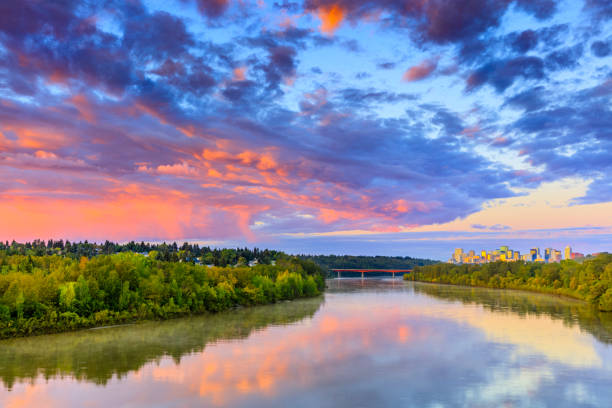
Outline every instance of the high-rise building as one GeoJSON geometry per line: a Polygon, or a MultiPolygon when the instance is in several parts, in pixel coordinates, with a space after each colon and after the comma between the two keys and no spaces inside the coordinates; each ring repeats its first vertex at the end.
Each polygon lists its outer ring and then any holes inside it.
{"type": "Polygon", "coordinates": [[[539,248],[533,248],[530,250],[530,254],[531,256],[530,261],[534,261],[535,259],[540,258],[539,253],[539,248]]]}
{"type": "Polygon", "coordinates": [[[570,246],[569,245],[565,247],[565,258],[566,260],[573,259],[572,255],[572,251],[570,246]]]}
{"type": "Polygon", "coordinates": [[[453,255],[453,259],[455,263],[460,263],[462,262],[463,254],[464,256],[463,249],[461,248],[456,248],[453,255]]]}
{"type": "Polygon", "coordinates": [[[552,254],[552,248],[547,248],[545,249],[544,260],[547,262],[549,262],[552,254]]]}

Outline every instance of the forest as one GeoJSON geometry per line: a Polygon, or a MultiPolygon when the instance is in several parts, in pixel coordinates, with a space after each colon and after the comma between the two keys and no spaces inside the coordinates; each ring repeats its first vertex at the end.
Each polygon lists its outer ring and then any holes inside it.
{"type": "Polygon", "coordinates": [[[279,251],[255,248],[212,248],[208,246],[200,247],[197,243],[193,244],[186,242],[179,246],[176,242],[170,243],[148,243],[142,242],[138,243],[133,241],[122,244],[107,241],[103,243],[75,242],[60,240],[35,240],[31,242],[21,243],[15,242],[0,242],[0,251],[4,251],[10,255],[59,255],[79,259],[84,256],[90,258],[97,255],[103,254],[107,255],[124,252],[133,252],[143,254],[147,254],[152,251],[156,251],[158,259],[171,262],[193,262],[223,267],[230,265],[243,264],[256,260],[258,263],[269,264],[285,254],[279,251]]]}
{"type": "Polygon", "coordinates": [[[134,252],[122,252],[109,255],[83,256],[79,258],[60,255],[17,255],[0,249],[0,338],[73,330],[80,328],[109,325],[147,319],[165,319],[177,316],[221,311],[238,306],[249,306],[318,295],[325,287],[322,269],[312,262],[284,255],[277,257],[275,265],[259,264],[254,266],[210,267],[189,262],[175,262],[162,259],[155,249],[145,256],[134,252]]]}
{"type": "Polygon", "coordinates": [[[433,264],[437,262],[432,260],[397,256],[393,257],[389,256],[364,256],[342,255],[297,255],[302,259],[312,261],[321,267],[326,272],[333,268],[348,269],[358,268],[377,269],[411,269],[417,266],[421,266],[433,264]]]}
{"type": "Polygon", "coordinates": [[[457,265],[444,263],[415,267],[412,274],[405,274],[403,279],[428,282],[497,288],[518,289],[549,293],[571,297],[587,301],[597,306],[600,311],[612,312],[612,254],[603,253],[598,256],[586,259],[581,262],[566,260],[556,263],[510,262],[500,262],[478,265],[457,265]]]}

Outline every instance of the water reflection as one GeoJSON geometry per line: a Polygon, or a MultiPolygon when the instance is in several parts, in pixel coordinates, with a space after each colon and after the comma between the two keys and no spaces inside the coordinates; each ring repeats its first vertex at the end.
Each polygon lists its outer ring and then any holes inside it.
{"type": "Polygon", "coordinates": [[[120,379],[151,361],[159,363],[165,355],[178,365],[184,355],[203,351],[207,344],[226,339],[245,339],[254,331],[262,329],[270,325],[287,325],[314,315],[324,301],[322,297],[310,299],[251,308],[244,308],[213,315],[121,326],[111,328],[87,330],[77,332],[0,341],[0,380],[9,390],[16,382],[41,377],[47,380],[56,377],[69,377],[102,385],[107,384],[112,377],[120,379]]]}
{"type": "Polygon", "coordinates": [[[27,406],[216,406],[283,407],[404,406],[411,407],[568,406],[612,406],[612,349],[604,340],[610,338],[606,319],[582,303],[533,294],[385,281],[332,280],[323,305],[320,299],[288,303],[204,318],[188,319],[92,332],[17,340],[0,344],[0,377],[7,387],[0,394],[0,405],[8,407],[27,406]]]}

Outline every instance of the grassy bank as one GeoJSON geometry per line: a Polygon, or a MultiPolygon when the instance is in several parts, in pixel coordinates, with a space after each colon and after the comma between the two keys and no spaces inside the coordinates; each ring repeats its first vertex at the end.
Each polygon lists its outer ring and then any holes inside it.
{"type": "Polygon", "coordinates": [[[480,265],[467,265],[439,264],[415,267],[413,273],[405,275],[403,279],[427,282],[505,289],[518,289],[565,296],[587,301],[595,305],[602,311],[612,311],[612,254],[602,254],[598,256],[579,263],[571,260],[548,264],[519,262],[498,262],[480,265]]]}
{"type": "Polygon", "coordinates": [[[83,328],[119,324],[141,320],[164,319],[186,315],[221,311],[237,306],[248,306],[317,295],[324,289],[324,282],[321,271],[314,263],[291,257],[280,258],[275,265],[258,265],[254,267],[208,267],[185,262],[170,262],[133,253],[124,253],[77,259],[55,255],[34,256],[12,255],[0,251],[0,338],[67,331],[83,328]]]}

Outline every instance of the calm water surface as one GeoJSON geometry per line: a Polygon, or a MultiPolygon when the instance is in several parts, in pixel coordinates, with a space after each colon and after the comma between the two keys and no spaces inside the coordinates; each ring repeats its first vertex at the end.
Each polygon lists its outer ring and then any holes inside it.
{"type": "Polygon", "coordinates": [[[612,316],[598,313],[583,303],[538,294],[375,280],[332,280],[324,297],[228,312],[223,314],[0,342],[0,407],[184,407],[221,406],[256,407],[612,407],[612,316]]]}

